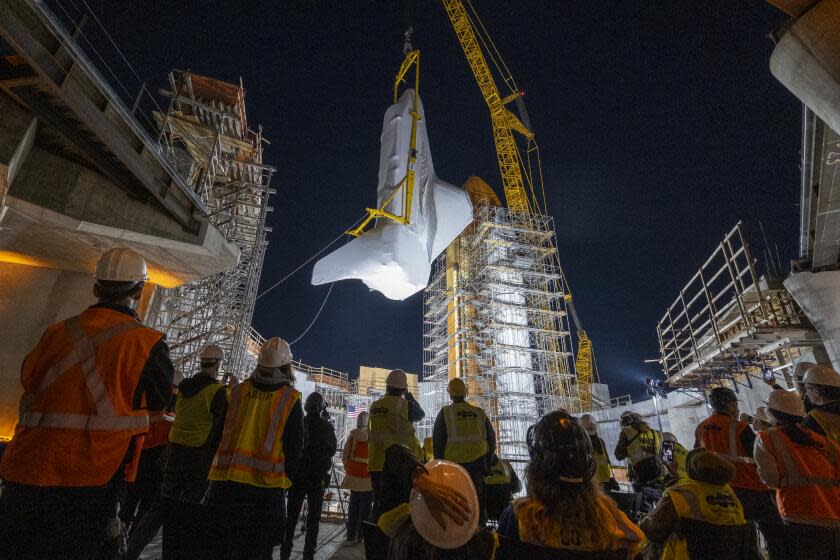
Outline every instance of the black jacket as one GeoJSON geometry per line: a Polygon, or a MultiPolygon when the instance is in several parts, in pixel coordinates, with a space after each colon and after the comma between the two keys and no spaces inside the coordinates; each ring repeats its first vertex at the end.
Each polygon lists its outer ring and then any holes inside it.
{"type": "Polygon", "coordinates": [[[331,471],[333,458],[337,450],[337,441],[334,429],[331,423],[323,418],[318,414],[306,414],[303,423],[303,446],[301,463],[294,473],[291,478],[293,485],[309,488],[319,487],[324,481],[329,479],[331,471]]]}

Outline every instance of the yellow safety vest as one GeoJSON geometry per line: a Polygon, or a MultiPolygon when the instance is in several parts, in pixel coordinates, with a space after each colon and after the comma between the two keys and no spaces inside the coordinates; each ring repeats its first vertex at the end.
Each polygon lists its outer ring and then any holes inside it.
{"type": "Polygon", "coordinates": [[[381,472],[384,465],[386,451],[392,444],[400,444],[406,446],[419,461],[423,459],[423,452],[413,426],[408,417],[408,403],[403,397],[394,395],[386,395],[372,404],[369,411],[369,427],[368,468],[369,472],[381,472]]]}
{"type": "Polygon", "coordinates": [[[637,427],[626,427],[622,429],[630,442],[627,447],[627,457],[632,466],[646,459],[653,457],[661,457],[662,451],[662,434],[658,430],[650,429],[641,432],[637,427]]]}
{"type": "MultiPolygon", "coordinates": [[[[717,525],[742,525],[746,524],[742,505],[729,484],[715,485],[702,482],[689,478],[685,478],[666,489],[665,495],[669,496],[679,517],[683,519],[691,519],[717,525]]],[[[690,560],[686,541],[675,532],[671,536],[663,551],[662,560],[690,560]]]]}
{"type": "Polygon", "coordinates": [[[511,468],[510,464],[505,460],[500,459],[496,464],[490,467],[490,473],[484,478],[485,485],[501,485],[510,484],[512,479],[511,468]]]}
{"type": "Polygon", "coordinates": [[[233,481],[259,487],[274,488],[289,488],[291,483],[285,471],[285,458],[282,441],[286,423],[293,407],[300,398],[300,392],[289,386],[284,386],[274,391],[259,391],[252,383],[250,379],[232,388],[221,442],[213,462],[208,478],[217,481],[233,481]]]}
{"type": "Polygon", "coordinates": [[[840,444],[840,415],[835,414],[820,410],[813,410],[810,414],[823,430],[828,438],[840,444]]]}
{"type": "Polygon", "coordinates": [[[213,427],[213,417],[211,413],[212,403],[218,391],[223,390],[224,386],[219,383],[214,382],[201,389],[198,393],[190,397],[179,396],[176,403],[176,414],[175,421],[169,433],[169,441],[176,444],[194,448],[200,447],[205,444],[213,427]]]}
{"type": "Polygon", "coordinates": [[[686,465],[686,461],[688,452],[685,447],[678,443],[675,443],[674,448],[674,460],[677,465],[677,476],[680,478],[687,478],[686,465]]]}
{"type": "Polygon", "coordinates": [[[486,415],[482,409],[464,402],[456,402],[443,407],[441,411],[444,417],[447,434],[447,441],[444,452],[444,459],[461,464],[471,463],[486,455],[489,449],[487,442],[486,425],[486,415]]]}

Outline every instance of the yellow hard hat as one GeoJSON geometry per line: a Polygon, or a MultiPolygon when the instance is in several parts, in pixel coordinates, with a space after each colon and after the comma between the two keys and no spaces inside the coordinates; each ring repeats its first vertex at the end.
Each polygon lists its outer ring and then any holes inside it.
{"type": "Polygon", "coordinates": [[[465,382],[460,378],[454,378],[449,381],[447,389],[450,397],[466,397],[467,393],[467,388],[465,382]]]}

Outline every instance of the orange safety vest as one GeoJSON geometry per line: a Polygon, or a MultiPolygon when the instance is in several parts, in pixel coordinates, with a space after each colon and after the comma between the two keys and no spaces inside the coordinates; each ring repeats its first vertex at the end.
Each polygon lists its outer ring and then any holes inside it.
{"type": "Polygon", "coordinates": [[[353,438],[350,451],[350,458],[346,468],[346,474],[350,476],[361,478],[370,478],[370,474],[368,470],[368,441],[359,441],[353,438]]]}
{"type": "Polygon", "coordinates": [[[175,414],[170,412],[162,411],[149,414],[149,432],[145,438],[143,445],[143,449],[149,449],[167,445],[169,440],[169,435],[175,420],[175,414]]]}
{"type": "MultiPolygon", "coordinates": [[[[23,362],[21,380],[24,390],[18,427],[0,463],[0,477],[9,482],[39,486],[92,487],[107,484],[125,463],[131,441],[148,431],[147,410],[134,410],[133,400],[143,369],[153,348],[164,336],[124,313],[106,308],[90,308],[80,315],[48,327],[40,342],[23,362]]],[[[126,480],[134,480],[141,441],[136,441],[134,454],[123,475],[126,480]]]]}
{"type": "Polygon", "coordinates": [[[292,484],[285,471],[285,456],[282,443],[285,426],[294,405],[302,394],[291,386],[283,386],[274,391],[262,391],[256,388],[249,379],[235,386],[231,390],[222,438],[209,474],[209,480],[232,481],[259,487],[274,488],[289,488],[292,484]]]}
{"type": "Polygon", "coordinates": [[[779,474],[779,487],[776,493],[777,505],[782,519],[794,522],[840,528],[840,446],[822,435],[808,430],[808,434],[818,445],[803,445],[793,442],[780,428],[772,428],[759,434],[765,449],[775,458],[779,474]]]}
{"type": "Polygon", "coordinates": [[[766,491],[767,487],[759,478],[754,459],[748,456],[741,443],[740,437],[744,430],[749,429],[747,423],[735,420],[727,415],[714,413],[698,425],[695,434],[699,446],[718,453],[734,464],[736,471],[735,477],[730,484],[731,487],[762,491],[766,491]]]}

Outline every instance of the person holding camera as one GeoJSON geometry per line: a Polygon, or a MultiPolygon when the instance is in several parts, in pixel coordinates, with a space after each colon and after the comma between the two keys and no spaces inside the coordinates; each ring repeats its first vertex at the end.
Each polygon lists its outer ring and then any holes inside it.
{"type": "Polygon", "coordinates": [[[642,493],[646,504],[655,504],[661,496],[661,487],[667,477],[667,471],[662,461],[663,449],[663,436],[661,432],[650,427],[638,413],[626,411],[620,417],[621,432],[614,452],[616,459],[621,460],[627,459],[629,464],[629,475],[635,491],[642,493]]]}

